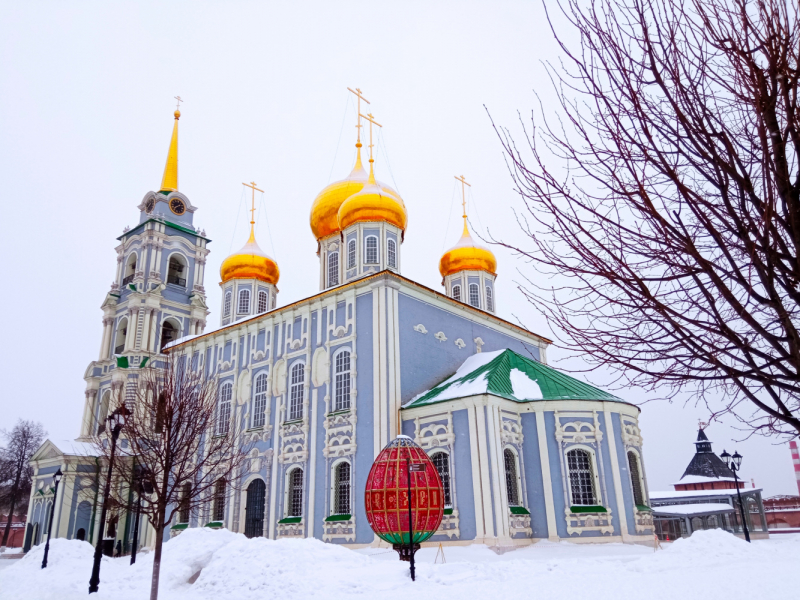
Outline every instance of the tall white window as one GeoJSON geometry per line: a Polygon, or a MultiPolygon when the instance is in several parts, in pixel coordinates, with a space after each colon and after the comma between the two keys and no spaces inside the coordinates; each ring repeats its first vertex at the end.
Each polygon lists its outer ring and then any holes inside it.
{"type": "Polygon", "coordinates": [[[268,295],[266,291],[260,290],[258,293],[258,304],[257,308],[259,314],[268,311],[268,295]]]}
{"type": "Polygon", "coordinates": [[[328,255],[328,287],[338,286],[339,282],[339,252],[333,252],[328,255]]]}
{"type": "Polygon", "coordinates": [[[222,385],[220,389],[217,413],[217,424],[216,431],[218,435],[224,435],[228,433],[230,423],[232,392],[232,383],[229,382],[222,385]]]}
{"type": "Polygon", "coordinates": [[[290,376],[290,397],[289,420],[303,419],[304,380],[304,374],[305,366],[301,361],[293,365],[290,376]]]}
{"type": "Polygon", "coordinates": [[[232,300],[232,293],[229,289],[225,294],[224,298],[223,311],[223,316],[230,316],[232,300]]]}
{"type": "Polygon", "coordinates": [[[351,385],[351,355],[349,351],[345,350],[335,355],[335,399],[334,410],[338,411],[345,410],[350,408],[351,385]]]}
{"type": "Polygon", "coordinates": [[[461,301],[461,286],[459,285],[454,285],[452,288],[452,298],[458,301],[461,301]]]}
{"type": "Polygon", "coordinates": [[[472,283],[469,286],[469,302],[473,307],[480,308],[479,288],[478,284],[472,283]]]}
{"type": "Polygon", "coordinates": [[[492,291],[491,286],[487,285],[485,289],[486,289],[486,307],[488,311],[493,312],[494,310],[492,291]]]}
{"type": "Polygon", "coordinates": [[[224,478],[220,478],[215,482],[213,499],[212,516],[212,520],[215,521],[220,522],[224,520],[225,506],[226,482],[224,478]]]}
{"type": "Polygon", "coordinates": [[[295,468],[289,475],[289,491],[288,498],[289,504],[287,512],[289,517],[298,517],[302,516],[303,500],[303,470],[300,468],[295,468]]]}
{"type": "Polygon", "coordinates": [[[444,506],[448,508],[452,507],[450,474],[449,455],[444,452],[438,452],[432,456],[432,462],[436,468],[443,485],[444,497],[444,506]]]}
{"type": "Polygon", "coordinates": [[[347,462],[341,462],[335,467],[334,476],[334,499],[333,514],[342,515],[347,515],[351,514],[350,498],[351,494],[351,465],[347,462]]]}
{"type": "Polygon", "coordinates": [[[368,236],[365,241],[365,263],[370,264],[376,264],[379,262],[378,253],[378,238],[375,236],[368,236]]]}
{"type": "Polygon", "coordinates": [[[504,454],[505,472],[508,502],[509,506],[520,506],[519,488],[518,481],[518,474],[516,455],[509,449],[505,449],[504,454]]]}
{"type": "Polygon", "coordinates": [[[387,240],[387,262],[389,268],[396,268],[397,263],[396,242],[392,239],[387,240]]]}
{"type": "Polygon", "coordinates": [[[357,244],[355,239],[348,241],[347,252],[347,268],[350,269],[355,268],[356,264],[356,254],[357,244]]]}
{"type": "Polygon", "coordinates": [[[577,449],[567,451],[567,458],[572,504],[580,506],[592,506],[597,504],[596,493],[594,483],[594,476],[591,457],[588,451],[577,449]]]}
{"type": "Polygon", "coordinates": [[[238,309],[237,313],[242,314],[246,314],[250,312],[250,291],[246,289],[239,290],[238,309]]]}
{"type": "Polygon", "coordinates": [[[637,456],[634,452],[630,451],[627,454],[633,494],[635,505],[640,506],[645,504],[642,482],[641,473],[639,466],[639,461],[637,456]]]}
{"type": "Polygon", "coordinates": [[[256,378],[254,388],[253,410],[252,417],[252,427],[263,427],[265,423],[265,417],[267,401],[267,373],[261,373],[256,378]]]}

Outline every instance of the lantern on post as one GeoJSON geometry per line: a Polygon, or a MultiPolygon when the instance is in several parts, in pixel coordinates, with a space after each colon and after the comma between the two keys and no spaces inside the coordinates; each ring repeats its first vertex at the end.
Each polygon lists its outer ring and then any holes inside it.
{"type": "Polygon", "coordinates": [[[365,500],[367,519],[373,531],[383,540],[392,544],[400,559],[411,562],[411,575],[414,580],[414,554],[421,544],[432,536],[440,526],[444,512],[443,486],[435,466],[424,450],[409,437],[401,435],[387,445],[376,458],[366,481],[365,500]]]}

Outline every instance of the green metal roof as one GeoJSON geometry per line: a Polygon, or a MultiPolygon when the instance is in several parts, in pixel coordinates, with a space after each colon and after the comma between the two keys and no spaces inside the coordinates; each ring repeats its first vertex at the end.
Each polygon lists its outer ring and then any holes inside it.
{"type": "Polygon", "coordinates": [[[587,400],[625,402],[618,397],[581,381],[534,360],[506,349],[499,351],[473,355],[466,360],[456,373],[433,388],[419,395],[402,407],[407,409],[480,394],[491,394],[518,402],[557,400],[587,400]]]}

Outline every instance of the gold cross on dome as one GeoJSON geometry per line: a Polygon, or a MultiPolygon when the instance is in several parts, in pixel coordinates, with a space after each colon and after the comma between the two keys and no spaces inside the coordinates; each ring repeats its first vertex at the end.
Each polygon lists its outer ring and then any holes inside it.
{"type": "Polygon", "coordinates": [[[360,143],[360,130],[362,126],[361,123],[361,108],[360,104],[362,100],[368,104],[370,103],[362,94],[362,92],[359,87],[354,90],[348,87],[347,89],[352,93],[357,96],[357,112],[358,116],[356,128],[357,128],[357,142],[360,143]]]}
{"type": "Polygon", "coordinates": [[[466,223],[467,214],[466,213],[465,187],[466,186],[472,187],[465,179],[463,175],[459,176],[455,176],[455,179],[461,182],[462,186],[462,209],[463,213],[462,215],[466,223]]]}
{"type": "Polygon", "coordinates": [[[176,110],[179,110],[179,106],[182,101],[183,103],[183,100],[179,97],[181,96],[175,96],[177,97],[173,97],[177,100],[176,106],[176,110]]]}
{"type": "Polygon", "coordinates": [[[251,210],[250,208],[251,216],[251,220],[250,222],[253,226],[255,222],[254,219],[254,213],[255,209],[254,200],[254,195],[255,191],[263,192],[264,191],[256,187],[257,183],[253,181],[249,183],[243,183],[244,187],[249,187],[252,189],[252,193],[251,210]]]}
{"type": "Polygon", "coordinates": [[[370,125],[370,142],[369,146],[370,150],[370,162],[374,162],[373,157],[373,133],[372,126],[373,124],[379,127],[383,127],[381,124],[374,120],[374,116],[370,113],[363,115],[359,113],[359,116],[369,121],[370,125]]]}

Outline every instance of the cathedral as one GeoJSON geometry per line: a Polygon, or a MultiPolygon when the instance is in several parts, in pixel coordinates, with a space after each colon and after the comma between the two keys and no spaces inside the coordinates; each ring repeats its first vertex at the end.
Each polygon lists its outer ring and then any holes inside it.
{"type": "MultiPolygon", "coordinates": [[[[222,433],[235,424],[250,449],[241,482],[225,486],[199,514],[180,515],[164,534],[170,538],[188,527],[222,528],[266,538],[305,537],[355,547],[378,544],[365,515],[364,487],[374,457],[400,433],[413,438],[432,458],[444,485],[445,517],[432,542],[512,547],[547,539],[586,542],[652,542],[653,529],[637,406],[547,366],[548,339],[498,317],[495,282],[499,270],[494,254],[473,240],[464,210],[462,235],[438,261],[442,290],[433,290],[401,275],[409,217],[402,197],[377,177],[371,142],[367,169],[362,161],[360,127],[354,168],[346,177],[325,187],[310,204],[310,227],[319,261],[319,292],[309,297],[278,301],[279,264],[258,246],[252,222],[245,246],[223,260],[219,275],[210,274],[223,293],[215,323],[209,324],[205,270],[211,240],[192,223],[197,207],[178,188],[178,121],[177,109],[161,189],[146,193],[138,205],[139,224],[117,237],[115,279],[102,304],[102,333],[98,357],[87,366],[81,430],[74,441],[47,440],[31,459],[35,474],[24,547],[42,543],[53,510],[53,536],[97,542],[100,535],[129,549],[133,536],[133,517],[123,514],[113,529],[100,523],[101,466],[91,441],[102,434],[112,397],[126,398],[138,371],[163,352],[189,355],[216,381],[218,397],[217,429],[222,433]],[[53,474],[60,469],[64,475],[55,500],[53,474]]],[[[138,537],[142,545],[153,545],[154,531],[143,520],[138,537]]]]}

